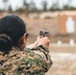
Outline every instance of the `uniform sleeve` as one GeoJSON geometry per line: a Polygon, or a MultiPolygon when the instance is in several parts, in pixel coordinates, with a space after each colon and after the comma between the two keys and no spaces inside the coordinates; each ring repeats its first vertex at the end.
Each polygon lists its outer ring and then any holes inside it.
{"type": "Polygon", "coordinates": [[[44,69],[44,73],[48,71],[52,64],[51,56],[49,54],[49,50],[45,47],[41,45],[37,47],[36,46],[36,50],[34,52],[39,55],[42,62],[41,61],[42,64],[40,64],[44,67],[41,68],[44,69]],[[45,63],[43,66],[43,62],[45,63]]]}
{"type": "Polygon", "coordinates": [[[26,75],[43,75],[48,71],[52,64],[51,58],[48,53],[49,52],[47,52],[42,48],[39,46],[40,47],[36,47],[36,48],[31,50],[29,49],[25,49],[23,53],[24,55],[23,54],[24,58],[21,60],[21,64],[20,64],[18,69],[16,69],[20,71],[18,72],[21,72],[21,75],[23,74],[26,75]],[[26,52],[26,57],[25,55],[26,52]]]}

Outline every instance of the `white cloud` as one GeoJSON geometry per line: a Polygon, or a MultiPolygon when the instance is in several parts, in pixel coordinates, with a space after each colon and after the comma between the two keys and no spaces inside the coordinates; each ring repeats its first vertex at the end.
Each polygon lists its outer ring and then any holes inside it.
{"type": "Polygon", "coordinates": [[[17,8],[21,7],[23,2],[22,0],[11,0],[9,1],[12,6],[13,10],[15,10],[17,8]]]}

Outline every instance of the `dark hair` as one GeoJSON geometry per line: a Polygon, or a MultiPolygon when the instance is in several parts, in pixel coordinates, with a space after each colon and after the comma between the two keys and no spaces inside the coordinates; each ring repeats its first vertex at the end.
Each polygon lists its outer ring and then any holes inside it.
{"type": "Polygon", "coordinates": [[[8,15],[0,19],[0,50],[6,51],[11,49],[12,46],[17,46],[19,40],[24,34],[25,32],[26,34],[26,28],[25,24],[22,19],[15,15],[8,15]]]}

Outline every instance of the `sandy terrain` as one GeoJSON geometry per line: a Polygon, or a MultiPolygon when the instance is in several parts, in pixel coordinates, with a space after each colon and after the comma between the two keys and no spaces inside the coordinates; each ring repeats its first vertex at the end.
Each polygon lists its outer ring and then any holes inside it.
{"type": "Polygon", "coordinates": [[[48,72],[49,73],[44,74],[47,75],[76,75],[76,52],[75,54],[71,53],[50,53],[51,57],[53,61],[53,65],[52,66],[48,72]]]}
{"type": "Polygon", "coordinates": [[[51,58],[53,62],[53,64],[51,68],[49,69],[48,73],[44,74],[47,75],[76,75],[76,46],[67,46],[69,45],[63,46],[55,46],[51,45],[50,48],[50,52],[51,58]]]}

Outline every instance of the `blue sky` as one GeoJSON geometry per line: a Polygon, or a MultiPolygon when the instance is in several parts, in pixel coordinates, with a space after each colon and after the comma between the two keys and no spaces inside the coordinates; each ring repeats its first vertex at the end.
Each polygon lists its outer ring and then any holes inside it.
{"type": "MultiPolygon", "coordinates": [[[[21,7],[23,2],[23,0],[9,0],[9,3],[7,4],[7,6],[10,4],[12,5],[14,11],[16,9],[16,7],[21,7]]],[[[43,8],[41,7],[41,1],[43,1],[43,0],[33,0],[38,8],[40,9],[40,8],[43,8]]],[[[61,8],[63,6],[63,4],[67,4],[68,3],[68,0],[59,0],[59,4],[61,8]]],[[[56,2],[57,0],[46,0],[48,2],[48,8],[52,5],[53,2],[56,2]]],[[[75,6],[76,7],[76,0],[70,0],[70,2],[72,6],[75,6]],[[71,2],[72,1],[72,2],[71,2]]],[[[3,8],[4,7],[5,8],[5,6],[3,5],[2,0],[0,0],[0,8],[3,8]]],[[[29,3],[31,0],[27,0],[29,3]]],[[[7,8],[7,7],[6,8],[7,8]]]]}

